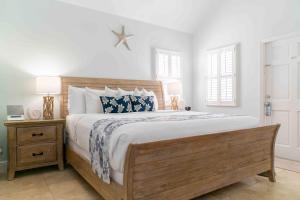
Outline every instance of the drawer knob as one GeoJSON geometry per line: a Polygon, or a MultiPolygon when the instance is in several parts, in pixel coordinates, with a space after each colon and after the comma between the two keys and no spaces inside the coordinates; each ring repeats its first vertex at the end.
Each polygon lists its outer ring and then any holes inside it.
{"type": "Polygon", "coordinates": [[[33,137],[39,136],[43,136],[43,133],[33,133],[32,136],[33,137]]]}
{"type": "Polygon", "coordinates": [[[32,153],[32,155],[33,157],[38,156],[42,156],[43,154],[43,152],[38,152],[40,153],[32,153]]]}

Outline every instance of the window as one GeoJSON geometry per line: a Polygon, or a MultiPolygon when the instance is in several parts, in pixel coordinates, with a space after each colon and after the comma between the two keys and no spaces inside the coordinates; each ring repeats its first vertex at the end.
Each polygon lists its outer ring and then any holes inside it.
{"type": "Polygon", "coordinates": [[[161,80],[175,80],[173,79],[179,80],[181,77],[181,57],[179,52],[169,51],[167,50],[155,49],[156,65],[156,79],[161,80]]]}
{"type": "Polygon", "coordinates": [[[208,51],[208,56],[207,79],[207,105],[224,106],[236,106],[236,73],[237,45],[232,45],[221,48],[208,51]]]}
{"type": "Polygon", "coordinates": [[[156,80],[160,80],[163,82],[166,104],[170,103],[169,102],[170,97],[168,93],[168,88],[167,88],[169,83],[177,81],[181,82],[181,67],[182,59],[181,54],[180,52],[165,50],[159,49],[155,49],[155,78],[156,80]]]}

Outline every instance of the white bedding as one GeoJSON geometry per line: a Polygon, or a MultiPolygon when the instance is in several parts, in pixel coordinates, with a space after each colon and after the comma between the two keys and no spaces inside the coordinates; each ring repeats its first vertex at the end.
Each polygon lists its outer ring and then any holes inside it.
{"type": "MultiPolygon", "coordinates": [[[[109,161],[113,173],[112,178],[120,184],[122,184],[123,172],[123,168],[127,149],[130,144],[144,143],[162,140],[172,139],[219,132],[242,129],[251,128],[259,126],[259,120],[256,118],[248,116],[226,116],[223,118],[199,119],[184,121],[176,121],[142,122],[124,125],[115,130],[110,139],[110,143],[108,144],[109,150],[109,161]],[[114,176],[114,174],[118,174],[118,176],[114,176]]],[[[200,112],[185,112],[159,111],[157,112],[123,113],[113,114],[75,114],[67,116],[67,129],[69,140],[80,147],[81,151],[85,151],[85,153],[79,152],[74,149],[77,153],[85,154],[86,159],[89,155],[89,135],[94,123],[100,119],[111,118],[133,118],[158,116],[179,115],[198,115],[200,112]]]]}
{"type": "MultiPolygon", "coordinates": [[[[69,147],[75,152],[81,156],[81,157],[86,159],[87,161],[91,162],[90,159],[90,155],[89,151],[82,148],[77,144],[74,141],[70,140],[68,142],[69,147]]],[[[111,176],[113,180],[121,185],[123,185],[123,173],[115,170],[111,170],[111,176]]]]}

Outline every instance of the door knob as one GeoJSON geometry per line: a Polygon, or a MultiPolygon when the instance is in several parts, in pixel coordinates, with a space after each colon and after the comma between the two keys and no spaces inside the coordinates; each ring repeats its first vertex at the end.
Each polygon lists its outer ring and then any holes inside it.
{"type": "Polygon", "coordinates": [[[264,104],[265,116],[271,116],[272,114],[272,106],[271,102],[265,102],[264,104]]]}

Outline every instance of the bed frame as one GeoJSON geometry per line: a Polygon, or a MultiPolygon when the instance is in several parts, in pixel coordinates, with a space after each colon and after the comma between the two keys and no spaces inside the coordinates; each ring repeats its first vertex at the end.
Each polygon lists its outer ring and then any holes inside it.
{"type": "MultiPolygon", "coordinates": [[[[280,125],[271,125],[262,127],[205,135],[140,144],[131,144],[127,151],[126,159],[124,169],[123,186],[113,181],[111,184],[106,184],[93,173],[89,162],[74,152],[67,145],[67,162],[100,194],[107,200],[164,200],[168,199],[177,200],[185,200],[197,197],[204,194],[240,181],[248,177],[254,176],[258,174],[268,177],[271,182],[275,182],[274,161],[274,153],[275,139],[280,125]]],[[[112,88],[134,89],[135,87],[148,89],[152,90],[157,94],[160,109],[164,109],[164,102],[163,91],[161,82],[157,81],[118,80],[112,79],[62,77],[61,117],[65,117],[67,114],[68,85],[80,87],[103,88],[107,85],[112,88]]]]}

